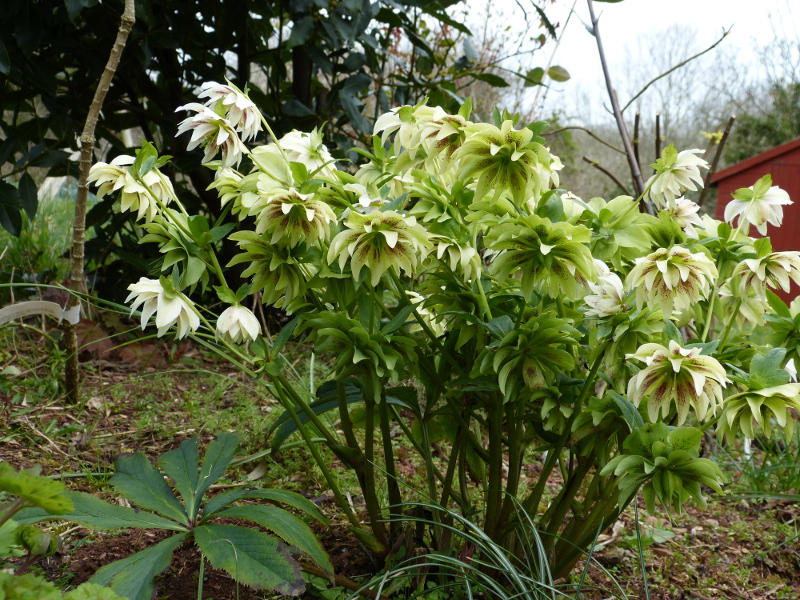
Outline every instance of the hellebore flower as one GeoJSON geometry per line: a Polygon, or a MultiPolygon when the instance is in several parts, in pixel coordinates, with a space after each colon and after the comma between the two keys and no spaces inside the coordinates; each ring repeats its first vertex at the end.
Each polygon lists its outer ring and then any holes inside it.
{"type": "Polygon", "coordinates": [[[665,209],[672,217],[675,222],[685,231],[687,238],[694,239],[698,239],[698,234],[694,227],[695,226],[703,227],[703,221],[698,214],[700,207],[694,202],[688,199],[682,197],[678,198],[665,209]]]}
{"type": "Polygon", "coordinates": [[[673,309],[679,312],[689,307],[698,300],[707,298],[710,290],[709,279],[716,279],[718,272],[713,262],[703,253],[692,254],[686,249],[679,246],[675,246],[670,249],[661,248],[647,256],[636,259],[636,264],[626,278],[626,286],[628,290],[636,288],[638,305],[642,306],[645,301],[659,305],[666,318],[672,318],[673,309]]]}
{"type": "Polygon", "coordinates": [[[174,190],[169,179],[165,176],[155,167],[151,168],[139,181],[130,174],[128,167],[135,162],[134,156],[120,155],[109,163],[99,162],[92,166],[88,179],[89,182],[94,182],[99,186],[96,197],[100,198],[109,193],[121,190],[120,197],[120,212],[128,211],[137,213],[137,220],[143,219],[147,222],[152,221],[159,209],[157,198],[165,206],[171,202],[174,196],[174,190]]]}
{"type": "Polygon", "coordinates": [[[587,317],[605,318],[613,315],[624,309],[625,294],[623,284],[619,276],[611,272],[602,261],[594,260],[598,273],[597,283],[588,283],[589,288],[594,294],[586,296],[584,300],[590,309],[585,312],[587,317]]]}
{"type": "Polygon", "coordinates": [[[330,234],[330,221],[336,221],[336,217],[330,206],[323,201],[317,200],[310,194],[301,194],[294,187],[287,190],[277,189],[262,195],[249,212],[256,217],[256,234],[271,233],[271,243],[276,244],[282,241],[292,247],[302,240],[310,247],[318,238],[327,240],[330,234]]]}
{"type": "Polygon", "coordinates": [[[497,200],[504,191],[509,190],[516,205],[522,208],[530,198],[537,201],[541,194],[549,188],[552,158],[549,152],[542,144],[535,140],[533,132],[529,129],[515,130],[511,121],[505,121],[500,128],[484,123],[471,124],[466,128],[467,136],[466,140],[454,154],[454,159],[460,160],[460,168],[457,178],[465,182],[476,176],[477,184],[474,201],[478,202],[488,194],[493,193],[493,200],[497,200]]]}
{"type": "Polygon", "coordinates": [[[171,281],[165,278],[158,280],[141,277],[139,282],[128,286],[130,293],[125,302],[135,299],[131,307],[131,314],[142,304],[142,329],[144,329],[151,316],[155,313],[156,317],[155,323],[158,329],[158,337],[162,336],[171,326],[177,323],[178,327],[177,339],[185,337],[190,331],[194,331],[199,327],[200,321],[192,303],[181,293],[173,288],[171,281]]]}
{"type": "Polygon", "coordinates": [[[243,142],[255,138],[260,129],[260,114],[255,104],[247,95],[232,84],[225,85],[215,82],[206,82],[201,85],[201,93],[197,95],[200,99],[208,96],[209,100],[204,104],[228,120],[231,126],[241,133],[243,142]]]}
{"type": "Polygon", "coordinates": [[[772,186],[772,180],[770,175],[765,175],[751,187],[738,189],[732,195],[733,199],[726,207],[724,213],[724,220],[731,225],[738,216],[738,228],[748,235],[750,226],[754,224],[760,235],[766,235],[767,229],[767,223],[779,227],[783,218],[783,205],[793,204],[787,192],[776,186],[772,186]]]}
{"type": "Polygon", "coordinates": [[[788,383],[757,390],[751,390],[730,396],[725,400],[717,427],[717,435],[721,438],[725,437],[731,442],[740,430],[748,439],[755,439],[754,423],[760,426],[766,436],[771,437],[774,426],[772,420],[783,430],[788,439],[792,439],[794,431],[794,421],[788,409],[800,412],[800,383],[788,383]]]}
{"type": "Polygon", "coordinates": [[[722,403],[722,388],[726,386],[727,379],[725,371],[721,364],[713,357],[700,354],[700,348],[683,348],[672,339],[668,347],[655,343],[644,344],[633,354],[626,355],[627,360],[634,359],[644,362],[646,367],[628,381],[628,397],[637,407],[643,398],[648,397],[648,414],[651,422],[656,422],[660,412],[665,419],[669,414],[673,398],[676,404],[679,426],[687,419],[690,404],[694,407],[699,419],[704,420],[709,410],[714,414],[718,402],[722,403]]]}
{"type": "Polygon", "coordinates": [[[694,191],[703,186],[703,179],[700,173],[700,168],[708,168],[708,163],[703,159],[694,155],[703,152],[698,149],[687,150],[679,152],[671,144],[662,151],[662,156],[652,166],[657,172],[647,180],[645,187],[648,191],[649,198],[659,209],[663,209],[673,202],[687,190],[694,191]]]}
{"type": "Polygon", "coordinates": [[[289,161],[298,162],[304,164],[310,174],[320,169],[325,176],[332,177],[335,170],[332,156],[323,142],[322,132],[315,128],[309,133],[294,130],[283,136],[278,143],[285,153],[289,161]]]}
{"type": "Polygon", "coordinates": [[[175,112],[183,110],[196,112],[195,116],[190,116],[180,123],[177,135],[192,130],[192,136],[186,149],[191,150],[199,146],[205,150],[203,163],[207,163],[213,160],[217,153],[221,153],[221,167],[224,168],[239,165],[243,153],[247,153],[247,149],[239,138],[230,122],[206,106],[196,103],[190,103],[177,108],[175,112]]]}
{"type": "Polygon", "coordinates": [[[792,251],[770,253],[758,258],[745,259],[737,265],[733,272],[731,279],[737,278],[741,287],[756,285],[762,290],[768,286],[772,288],[780,288],[786,292],[790,291],[791,280],[800,286],[800,252],[792,251]]]}
{"type": "Polygon", "coordinates": [[[233,344],[240,344],[246,341],[254,341],[261,332],[260,325],[255,315],[248,309],[240,305],[235,305],[227,308],[218,318],[216,326],[217,337],[226,340],[233,344]]]}
{"type": "Polygon", "coordinates": [[[376,286],[385,272],[393,267],[399,276],[401,268],[410,277],[431,249],[427,231],[417,223],[414,217],[406,217],[394,211],[381,211],[364,215],[352,211],[345,223],[347,229],[339,233],[331,242],[327,258],[328,263],[332,263],[337,257],[342,270],[349,258],[354,279],[358,280],[361,269],[365,266],[369,267],[371,274],[371,285],[376,286]]]}

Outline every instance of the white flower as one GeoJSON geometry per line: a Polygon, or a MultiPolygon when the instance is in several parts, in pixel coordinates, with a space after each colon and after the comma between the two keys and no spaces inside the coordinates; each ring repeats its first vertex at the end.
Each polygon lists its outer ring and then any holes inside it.
{"type": "Polygon", "coordinates": [[[165,289],[162,282],[170,280],[157,280],[141,277],[138,283],[129,285],[127,289],[131,292],[125,302],[135,299],[131,307],[131,314],[136,310],[138,306],[142,304],[142,329],[144,329],[151,316],[156,313],[155,323],[158,329],[158,337],[162,336],[169,328],[177,322],[178,326],[177,339],[185,337],[190,331],[194,331],[199,327],[200,321],[192,303],[181,293],[173,289],[165,289]]]}
{"type": "Polygon", "coordinates": [[[192,136],[186,149],[191,150],[199,146],[205,149],[203,162],[207,163],[213,160],[217,153],[221,152],[221,167],[224,168],[238,165],[243,155],[247,150],[230,123],[224,118],[206,106],[196,103],[190,103],[175,110],[196,111],[196,115],[189,117],[180,123],[176,136],[192,129],[192,136]]]}
{"type": "Polygon", "coordinates": [[[767,286],[774,288],[780,287],[787,294],[790,290],[791,281],[800,286],[800,252],[792,251],[770,253],[758,258],[743,259],[734,269],[731,279],[737,279],[742,287],[755,285],[763,290],[767,286]]]}
{"type": "Polygon", "coordinates": [[[601,318],[612,316],[624,309],[624,302],[625,294],[623,284],[619,276],[609,271],[608,267],[602,261],[594,260],[598,273],[597,283],[588,283],[590,290],[595,294],[586,296],[584,300],[590,309],[585,312],[586,316],[601,318]]]}
{"type": "Polygon", "coordinates": [[[703,152],[698,149],[687,150],[678,152],[671,143],[662,153],[661,157],[651,166],[656,169],[656,173],[648,179],[645,186],[648,191],[649,198],[659,209],[664,208],[673,202],[687,190],[697,190],[696,185],[703,186],[703,180],[699,168],[708,168],[708,163],[703,159],[694,155],[703,152]]]}
{"type": "Polygon", "coordinates": [[[659,305],[666,318],[673,317],[673,308],[679,312],[700,300],[707,298],[710,291],[710,280],[714,280],[719,276],[715,264],[704,253],[691,253],[686,249],[679,246],[675,246],[670,249],[661,248],[647,256],[636,259],[636,264],[626,278],[627,290],[636,289],[637,305],[641,308],[646,302],[659,305]]]}
{"type": "Polygon", "coordinates": [[[694,228],[696,226],[703,227],[703,221],[698,214],[700,207],[694,201],[681,197],[677,199],[666,208],[666,212],[672,216],[675,221],[685,232],[688,239],[698,239],[698,234],[694,228]]]}
{"type": "Polygon", "coordinates": [[[108,163],[99,162],[92,166],[88,179],[89,182],[96,182],[99,186],[96,197],[100,198],[109,193],[120,190],[120,208],[121,212],[129,211],[137,213],[137,220],[145,219],[146,223],[152,221],[159,209],[157,198],[165,206],[171,202],[174,196],[174,191],[170,180],[155,167],[150,169],[142,178],[141,182],[136,180],[130,173],[128,167],[134,163],[134,156],[120,155],[108,163]]]}
{"type": "Polygon", "coordinates": [[[216,328],[217,336],[234,344],[240,344],[246,341],[254,341],[261,332],[260,325],[255,315],[248,309],[240,305],[235,305],[227,308],[218,318],[216,328]]]}
{"type": "Polygon", "coordinates": [[[260,114],[254,102],[244,93],[232,84],[224,85],[214,82],[205,82],[201,86],[200,98],[209,97],[206,106],[216,108],[215,112],[224,116],[233,127],[242,134],[243,141],[255,138],[260,129],[260,114]]]}
{"type": "Polygon", "coordinates": [[[783,217],[783,211],[782,206],[793,204],[787,192],[776,186],[771,186],[772,180],[769,174],[758,180],[754,186],[737,190],[732,194],[733,199],[726,207],[724,213],[724,220],[730,224],[738,217],[738,229],[742,230],[745,234],[749,234],[750,225],[754,225],[762,236],[767,234],[767,223],[777,226],[781,225],[783,217]]]}
{"type": "Polygon", "coordinates": [[[288,133],[281,138],[278,143],[284,151],[289,161],[300,162],[307,167],[309,174],[321,169],[321,174],[333,178],[333,157],[323,143],[322,133],[315,128],[312,132],[308,133],[295,130],[288,133]]]}
{"type": "Polygon", "coordinates": [[[678,426],[686,420],[690,405],[694,406],[698,418],[703,421],[710,410],[713,415],[718,403],[722,403],[722,388],[726,386],[727,378],[724,368],[715,358],[701,354],[699,348],[683,348],[676,342],[671,340],[668,347],[655,343],[648,343],[641,346],[636,353],[626,355],[627,360],[634,359],[644,362],[646,366],[634,377],[630,379],[627,392],[629,400],[638,407],[643,397],[648,397],[648,415],[651,422],[655,423],[661,413],[665,419],[669,416],[672,401],[676,403],[678,426]]]}

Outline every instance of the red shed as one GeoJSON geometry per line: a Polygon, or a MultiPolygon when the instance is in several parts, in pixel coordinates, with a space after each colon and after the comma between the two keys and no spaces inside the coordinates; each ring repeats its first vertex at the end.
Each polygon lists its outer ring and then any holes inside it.
{"type": "MultiPolygon", "coordinates": [[[[771,174],[773,183],[786,191],[795,204],[784,207],[784,217],[780,229],[768,224],[767,233],[771,239],[775,251],[800,250],[800,138],[798,138],[717,172],[712,178],[710,183],[718,188],[718,200],[716,208],[716,218],[723,221],[724,209],[731,200],[731,195],[735,190],[752,186],[758,179],[767,174],[771,174]]],[[[758,237],[758,232],[751,226],[750,235],[758,237]]],[[[798,289],[793,285],[791,297],[797,295],[798,289]]]]}

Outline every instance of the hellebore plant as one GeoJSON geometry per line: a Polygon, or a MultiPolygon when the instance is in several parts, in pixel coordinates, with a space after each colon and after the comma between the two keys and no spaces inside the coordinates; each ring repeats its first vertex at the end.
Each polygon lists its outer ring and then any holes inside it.
{"type": "MultiPolygon", "coordinates": [[[[297,133],[240,151],[239,143],[218,144],[219,160],[210,151],[222,132],[249,131],[231,107],[249,107],[234,87],[208,83],[217,127],[211,128],[200,110],[180,130],[194,130],[190,144],[202,147],[224,210],[215,224],[186,214],[180,202],[148,184],[148,175],[165,161],[147,144],[132,158],[113,160],[115,189],[144,196],[129,206],[157,206],[157,211],[138,211],[137,218],[164,255],[160,292],[152,281],[130,286],[146,324],[154,307],[160,336],[167,322],[221,348],[240,368],[266,379],[286,411],[275,430],[272,444],[277,450],[293,431],[302,437],[354,531],[381,562],[401,535],[398,522],[387,521],[386,502],[399,512],[404,501],[423,499],[459,512],[512,552],[520,540],[517,506],[532,515],[557,578],[568,572],[598,532],[610,526],[642,489],[651,510],[657,503],[678,510],[690,497],[702,502],[701,484],[718,491],[726,479],[714,464],[697,456],[700,432],[716,425],[725,435],[755,435],[754,424],[766,435],[794,419],[799,396],[795,386],[760,384],[746,373],[766,355],[777,370],[798,353],[800,318],[769,290],[798,279],[799,253],[773,253],[768,241],[749,238],[744,223],[777,224],[783,195],[765,178],[737,195],[751,204],[732,210],[742,223],[738,229],[703,216],[685,195],[700,186],[705,162],[693,152],[665,148],[643,195],[661,210],[655,217],[639,212],[639,197],[582,200],[558,188],[560,163],[540,135],[544,122],[521,127],[516,116],[494,111],[494,123],[473,123],[469,100],[456,116],[424,104],[396,108],[377,119],[373,149],[359,151],[366,161],[360,166],[334,164],[319,132],[297,133]],[[288,378],[290,362],[282,355],[290,338],[307,342],[332,365],[332,378],[313,393],[288,378]],[[340,488],[319,440],[358,476],[369,522],[359,519],[340,488]],[[425,489],[415,494],[404,489],[395,466],[395,436],[416,453],[425,475],[425,489]],[[246,308],[253,296],[290,314],[291,320],[276,337],[262,336],[246,308]],[[233,291],[214,252],[223,237],[235,242],[241,251],[229,264],[244,266],[245,284],[233,291]],[[227,308],[217,322],[187,298],[197,285],[214,288],[227,308]],[[557,469],[564,483],[554,496],[548,494],[546,482],[557,469]],[[535,477],[525,466],[546,455],[535,477]],[[778,361],[770,351],[786,346],[778,361]]],[[[441,549],[449,543],[443,528],[431,527],[431,547],[441,549]]],[[[93,168],[99,182],[112,167],[101,162],[93,168]]]]}

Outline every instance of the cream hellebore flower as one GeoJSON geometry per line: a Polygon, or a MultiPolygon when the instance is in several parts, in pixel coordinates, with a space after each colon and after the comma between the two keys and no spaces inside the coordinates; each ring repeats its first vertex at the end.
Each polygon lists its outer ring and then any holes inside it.
{"type": "Polygon", "coordinates": [[[755,439],[754,422],[759,425],[766,436],[771,437],[774,426],[772,420],[782,429],[788,439],[792,439],[794,432],[794,420],[788,409],[800,412],[800,383],[788,383],[759,390],[750,390],[730,396],[724,403],[717,427],[717,436],[732,441],[740,430],[748,439],[755,439]]]}
{"type": "Polygon", "coordinates": [[[541,194],[550,187],[550,176],[553,159],[549,152],[542,144],[535,140],[533,132],[527,128],[515,130],[511,120],[503,122],[500,128],[484,123],[472,123],[467,128],[467,138],[454,155],[454,159],[459,160],[460,166],[457,178],[465,182],[476,176],[477,180],[474,201],[478,203],[485,195],[492,194],[492,200],[496,201],[504,191],[509,191],[516,206],[523,207],[531,197],[537,202],[541,194]]]}
{"type": "Polygon", "coordinates": [[[231,213],[235,215],[238,214],[240,220],[244,220],[249,214],[251,209],[260,198],[259,192],[260,172],[256,171],[244,176],[229,167],[216,170],[215,179],[206,189],[216,189],[220,200],[221,207],[224,208],[229,202],[233,202],[231,213]]]}
{"type": "Polygon", "coordinates": [[[785,292],[790,292],[791,280],[800,286],[800,252],[794,251],[770,253],[759,258],[745,259],[737,265],[733,272],[731,279],[738,280],[739,285],[743,287],[757,285],[763,291],[768,286],[772,288],[780,288],[785,292]]]}
{"type": "Polygon", "coordinates": [[[637,305],[641,307],[646,302],[656,304],[661,308],[665,318],[672,318],[673,308],[678,312],[690,307],[694,303],[707,297],[710,291],[710,281],[717,278],[718,274],[715,264],[703,253],[691,253],[681,246],[674,246],[668,250],[664,248],[659,249],[647,256],[636,259],[636,264],[626,278],[626,290],[636,289],[637,305]]]}
{"type": "Polygon", "coordinates": [[[385,272],[392,267],[399,276],[401,268],[410,277],[431,249],[428,233],[412,216],[404,216],[394,211],[370,212],[365,215],[355,212],[350,213],[345,224],[346,229],[340,233],[331,241],[327,257],[329,265],[338,257],[340,269],[343,269],[349,258],[353,277],[358,280],[361,269],[366,265],[371,271],[371,285],[376,286],[385,272]]]}
{"type": "Polygon", "coordinates": [[[603,318],[611,316],[625,309],[624,303],[625,295],[622,281],[618,275],[611,272],[602,261],[594,260],[598,275],[596,283],[587,283],[593,294],[586,296],[584,300],[590,309],[585,312],[586,316],[591,317],[603,318]]]}
{"type": "Polygon", "coordinates": [[[383,145],[392,133],[397,132],[394,143],[404,148],[413,158],[423,139],[438,129],[437,122],[448,115],[441,107],[433,107],[420,104],[414,106],[405,106],[397,107],[382,115],[376,120],[374,127],[374,136],[381,132],[381,141],[383,145]]]}
{"type": "Polygon", "coordinates": [[[129,285],[127,289],[131,292],[125,302],[135,299],[131,307],[131,314],[136,310],[138,306],[142,304],[142,315],[141,322],[143,330],[151,317],[155,312],[156,316],[155,323],[158,329],[158,337],[162,336],[171,326],[177,323],[178,327],[177,339],[185,337],[190,331],[195,331],[199,326],[200,320],[190,300],[172,287],[171,280],[164,278],[158,280],[141,277],[138,283],[129,285]]]}
{"type": "Polygon", "coordinates": [[[758,232],[763,236],[767,234],[767,223],[778,227],[782,224],[783,214],[782,206],[793,204],[787,192],[776,186],[772,186],[772,180],[770,175],[765,175],[751,187],[738,189],[732,195],[733,199],[726,207],[724,213],[724,220],[731,225],[738,216],[738,229],[748,235],[750,225],[755,225],[758,232]]]}
{"type": "Polygon", "coordinates": [[[657,172],[649,178],[645,185],[650,199],[658,209],[663,209],[672,203],[687,190],[694,191],[703,186],[703,179],[700,173],[700,168],[708,168],[708,163],[703,159],[695,155],[703,152],[698,149],[687,150],[678,152],[671,143],[662,153],[661,157],[652,166],[657,172]]]}
{"type": "Polygon", "coordinates": [[[232,127],[242,134],[242,142],[251,139],[255,139],[260,129],[260,114],[255,104],[246,94],[232,84],[225,85],[215,82],[206,82],[201,85],[201,93],[197,95],[200,99],[208,96],[209,100],[204,104],[213,109],[215,113],[226,118],[232,127]]]}
{"type": "Polygon", "coordinates": [[[120,212],[137,212],[137,220],[143,219],[147,222],[151,222],[159,210],[158,199],[164,207],[171,202],[175,194],[170,180],[160,172],[157,168],[153,167],[138,182],[130,173],[128,167],[134,163],[135,157],[124,155],[120,155],[109,163],[99,162],[91,167],[88,182],[94,182],[99,186],[96,197],[100,198],[109,193],[121,190],[120,197],[120,212]]]}
{"type": "Polygon", "coordinates": [[[276,189],[266,194],[261,194],[260,198],[251,209],[250,214],[256,216],[256,233],[260,235],[266,233],[271,234],[270,244],[282,243],[292,248],[302,240],[309,247],[319,238],[326,240],[330,237],[330,221],[336,222],[336,216],[328,204],[315,198],[313,194],[302,194],[292,187],[287,190],[276,189]]]}
{"type": "Polygon", "coordinates": [[[694,227],[695,226],[703,227],[703,221],[698,214],[700,207],[694,201],[681,197],[678,198],[665,209],[667,213],[671,215],[674,221],[685,231],[687,238],[692,239],[698,239],[698,234],[694,227]]]}
{"type": "Polygon", "coordinates": [[[203,163],[207,163],[213,160],[217,153],[221,152],[221,168],[236,166],[240,163],[242,156],[247,150],[230,122],[206,106],[196,103],[190,103],[176,109],[176,111],[194,111],[198,114],[189,117],[180,123],[176,136],[191,130],[192,134],[187,150],[191,150],[198,146],[204,149],[205,153],[203,163]]]}
{"type": "Polygon", "coordinates": [[[764,292],[763,286],[759,285],[755,286],[746,284],[747,277],[740,274],[736,278],[732,277],[722,285],[719,291],[720,304],[725,314],[730,318],[734,318],[737,326],[741,327],[747,322],[757,325],[764,325],[766,321],[764,316],[770,308],[764,292]]]}
{"type": "Polygon", "coordinates": [[[240,344],[246,341],[254,341],[260,335],[261,331],[260,325],[255,315],[248,309],[240,305],[234,305],[229,307],[217,318],[216,331],[218,337],[233,344],[240,344]]]}
{"type": "Polygon", "coordinates": [[[627,393],[630,401],[638,407],[643,398],[648,397],[648,415],[651,422],[656,422],[660,413],[664,418],[668,418],[673,398],[677,409],[678,425],[684,424],[691,404],[694,408],[699,419],[704,420],[709,411],[714,414],[717,404],[722,402],[722,388],[726,387],[727,379],[725,371],[721,364],[713,357],[701,354],[699,348],[683,348],[672,339],[668,347],[655,343],[648,343],[641,346],[636,353],[626,355],[627,360],[634,359],[644,362],[646,366],[636,375],[629,380],[627,393]]]}
{"type": "Polygon", "coordinates": [[[295,130],[288,133],[281,138],[278,143],[285,153],[289,161],[303,163],[310,174],[322,169],[321,174],[332,178],[335,170],[332,156],[323,142],[322,132],[315,128],[310,133],[302,132],[295,130]]]}

